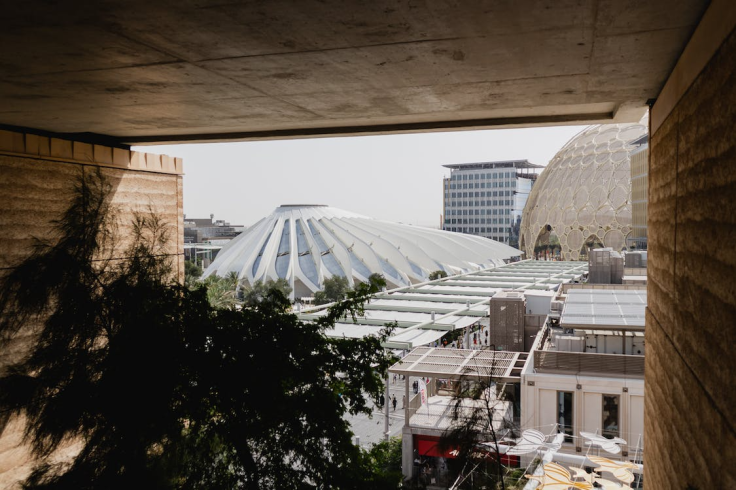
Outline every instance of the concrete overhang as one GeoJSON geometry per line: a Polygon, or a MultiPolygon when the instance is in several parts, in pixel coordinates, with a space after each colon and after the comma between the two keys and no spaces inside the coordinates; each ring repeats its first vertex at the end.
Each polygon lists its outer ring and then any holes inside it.
{"type": "Polygon", "coordinates": [[[4,25],[0,33],[0,125],[68,135],[75,138],[125,144],[237,140],[392,133],[578,123],[637,121],[663,86],[708,4],[702,0],[568,0],[495,2],[315,0],[252,2],[217,0],[103,1],[91,2],[3,2],[4,25]]]}

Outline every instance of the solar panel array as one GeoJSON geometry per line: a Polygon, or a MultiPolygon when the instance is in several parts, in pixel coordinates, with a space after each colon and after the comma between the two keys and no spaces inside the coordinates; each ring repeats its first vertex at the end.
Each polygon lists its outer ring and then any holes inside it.
{"type": "Polygon", "coordinates": [[[582,289],[570,289],[567,294],[567,299],[561,316],[560,325],[564,328],[571,328],[622,327],[626,329],[643,329],[645,322],[645,311],[647,303],[647,290],[604,290],[582,289]]]}

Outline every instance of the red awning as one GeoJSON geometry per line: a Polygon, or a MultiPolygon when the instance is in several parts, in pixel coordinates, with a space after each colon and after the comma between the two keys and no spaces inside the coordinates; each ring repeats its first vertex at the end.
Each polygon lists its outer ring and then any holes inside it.
{"type": "Polygon", "coordinates": [[[416,436],[416,445],[418,452],[421,456],[439,457],[450,458],[455,458],[455,456],[449,453],[452,449],[441,452],[439,448],[439,438],[428,436],[416,436]]]}
{"type": "MultiPolygon", "coordinates": [[[[415,436],[416,446],[419,455],[433,457],[441,457],[455,460],[456,456],[452,454],[452,448],[448,449],[443,452],[440,451],[439,444],[439,438],[430,436],[415,436]]],[[[520,461],[519,456],[503,454],[505,455],[501,455],[501,463],[507,466],[514,467],[519,467],[520,461]]]]}

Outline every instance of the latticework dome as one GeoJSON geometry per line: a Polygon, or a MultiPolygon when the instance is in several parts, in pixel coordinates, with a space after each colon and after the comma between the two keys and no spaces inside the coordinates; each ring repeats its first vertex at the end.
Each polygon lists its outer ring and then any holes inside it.
{"type": "Polygon", "coordinates": [[[331,207],[315,205],[285,205],[244,232],[223,248],[205,272],[205,277],[211,274],[224,276],[233,271],[247,283],[282,278],[288,280],[296,297],[309,296],[322,289],[324,279],[334,276],[346,277],[351,287],[357,281],[366,282],[372,273],[382,274],[390,287],[399,287],[426,281],[431,272],[441,270],[451,275],[502,265],[506,259],[520,255],[520,251],[498,242],[481,237],[377,220],[331,207]]]}
{"type": "Polygon", "coordinates": [[[647,133],[646,121],[634,124],[600,125],[589,127],[569,141],[555,156],[539,177],[531,192],[522,215],[520,245],[529,257],[534,257],[535,245],[549,240],[550,235],[557,235],[563,260],[577,260],[587,253],[588,246],[602,245],[621,251],[625,246],[625,239],[631,231],[631,193],[630,154],[639,146],[632,144],[647,133]]]}

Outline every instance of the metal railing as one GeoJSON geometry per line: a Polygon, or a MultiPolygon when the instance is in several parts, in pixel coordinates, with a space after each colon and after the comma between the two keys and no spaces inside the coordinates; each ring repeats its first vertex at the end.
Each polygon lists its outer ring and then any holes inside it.
{"type": "Polygon", "coordinates": [[[534,356],[534,367],[537,372],[551,372],[564,373],[587,374],[602,376],[611,376],[644,377],[644,356],[632,355],[605,354],[551,351],[535,351],[534,356]]]}

